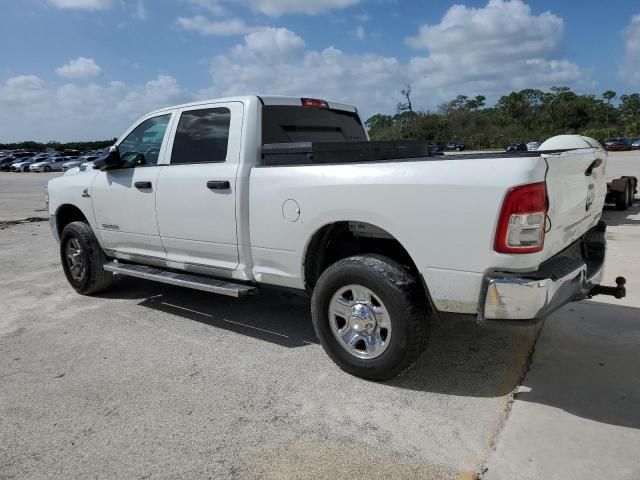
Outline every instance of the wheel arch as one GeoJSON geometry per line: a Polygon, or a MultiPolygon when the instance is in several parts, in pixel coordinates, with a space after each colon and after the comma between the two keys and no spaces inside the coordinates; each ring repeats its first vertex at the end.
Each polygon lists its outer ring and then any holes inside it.
{"type": "Polygon", "coordinates": [[[80,221],[90,225],[88,218],[80,208],[72,204],[67,203],[59,206],[56,210],[55,216],[56,220],[56,227],[58,238],[60,238],[63,230],[70,223],[76,221],[80,221]]]}
{"type": "Polygon", "coordinates": [[[408,251],[398,239],[389,231],[370,222],[364,222],[352,219],[350,220],[332,221],[318,227],[310,237],[303,254],[303,277],[306,290],[311,293],[319,277],[328,266],[343,258],[358,254],[375,253],[388,257],[402,264],[418,276],[419,272],[416,264],[408,251]],[[355,227],[359,227],[363,232],[357,232],[355,227]]]}

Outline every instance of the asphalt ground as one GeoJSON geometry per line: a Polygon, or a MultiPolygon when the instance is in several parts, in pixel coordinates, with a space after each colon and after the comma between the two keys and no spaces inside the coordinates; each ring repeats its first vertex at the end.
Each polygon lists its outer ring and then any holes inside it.
{"type": "MultiPolygon", "coordinates": [[[[564,361],[567,378],[589,376],[589,361],[581,362],[601,339],[630,346],[625,356],[592,385],[602,394],[616,374],[615,366],[638,360],[638,340],[631,319],[621,319],[627,329],[611,329],[610,310],[584,302],[568,306],[546,321],[529,374],[522,383],[539,328],[503,324],[479,326],[470,321],[434,325],[430,346],[413,371],[388,383],[368,382],[343,373],[326,356],[314,337],[306,298],[269,289],[254,297],[235,299],[129,278],[118,278],[110,291],[95,297],[78,296],[67,284],[60,266],[58,249],[45,222],[21,223],[20,219],[44,217],[42,188],[47,178],[57,174],[0,173],[0,446],[0,478],[354,478],[471,478],[488,468],[486,475],[505,475],[521,462],[538,465],[518,477],[549,471],[541,463],[521,459],[512,447],[509,426],[520,443],[560,443],[562,430],[541,428],[531,441],[521,429],[541,422],[518,412],[519,393],[541,364],[552,370],[564,361]],[[573,341],[572,357],[579,365],[572,370],[565,357],[554,358],[563,346],[541,351],[542,343],[555,323],[565,326],[561,331],[573,341]],[[581,317],[590,318],[591,330],[581,332],[581,317]],[[580,335],[589,335],[592,344],[580,343],[580,335]],[[535,356],[546,350],[544,363],[535,356]]],[[[635,446],[639,424],[619,418],[632,415],[638,392],[631,387],[622,413],[612,420],[607,395],[576,410],[553,396],[567,394],[563,382],[542,383],[546,393],[529,402],[606,428],[588,430],[613,450],[620,427],[628,447],[635,446]]],[[[626,267],[631,295],[615,307],[637,308],[640,277],[628,252],[637,252],[637,222],[630,213],[609,229],[609,258],[617,260],[609,277],[626,267]]],[[[640,155],[613,154],[609,164],[639,177],[640,155]]],[[[616,385],[634,385],[638,378],[627,367],[616,385]]],[[[595,457],[587,450],[573,452],[573,461],[595,457]]],[[[631,459],[620,465],[623,449],[617,466],[636,473],[631,459]]],[[[606,210],[606,217],[620,214],[606,210]]]]}

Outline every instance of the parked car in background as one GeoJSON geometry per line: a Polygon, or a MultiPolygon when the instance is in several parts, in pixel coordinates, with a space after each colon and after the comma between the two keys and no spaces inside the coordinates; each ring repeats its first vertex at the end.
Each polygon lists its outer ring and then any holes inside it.
{"type": "Polygon", "coordinates": [[[30,157],[26,157],[18,160],[11,165],[11,171],[23,171],[28,172],[28,166],[32,164],[38,162],[43,161],[47,159],[52,155],[46,152],[42,152],[30,157]],[[26,170],[24,167],[27,166],[26,170]]]}
{"type": "Polygon", "coordinates": [[[526,143],[527,151],[537,151],[539,148],[541,144],[540,142],[533,141],[526,143]]]}
{"type": "Polygon", "coordinates": [[[445,150],[454,151],[462,151],[466,148],[465,147],[464,143],[453,141],[449,141],[445,147],[445,150]]]}
{"type": "Polygon", "coordinates": [[[523,152],[528,150],[526,144],[522,143],[517,144],[513,143],[508,145],[505,150],[509,153],[516,152],[523,152]]]}
{"type": "Polygon", "coordinates": [[[72,168],[77,167],[87,162],[95,160],[99,156],[95,155],[85,155],[63,163],[62,167],[62,171],[66,171],[72,168]]]}
{"type": "Polygon", "coordinates": [[[613,151],[628,151],[632,149],[632,145],[628,138],[614,138],[605,142],[604,146],[605,146],[606,150],[613,151]]]}
{"type": "Polygon", "coordinates": [[[28,172],[30,165],[34,164],[34,163],[46,160],[49,156],[46,154],[39,154],[29,158],[20,159],[16,161],[11,164],[9,170],[16,172],[28,172]]]}
{"type": "Polygon", "coordinates": [[[17,160],[11,155],[9,156],[3,157],[0,161],[0,170],[3,171],[9,171],[11,164],[15,162],[17,160]]]}
{"type": "Polygon", "coordinates": [[[83,153],[78,150],[71,149],[67,149],[62,152],[63,156],[72,156],[74,157],[82,155],[82,154],[83,153]]]}
{"type": "Polygon", "coordinates": [[[54,156],[56,157],[49,157],[45,160],[34,163],[30,165],[29,170],[31,172],[41,172],[62,171],[62,164],[67,161],[72,160],[67,157],[54,156]]]}
{"type": "Polygon", "coordinates": [[[635,150],[640,149],[640,138],[637,138],[631,145],[632,149],[635,150]]]}
{"type": "Polygon", "coordinates": [[[430,155],[444,155],[444,154],[440,147],[441,146],[434,142],[429,142],[428,145],[428,150],[430,155]]]}
{"type": "Polygon", "coordinates": [[[0,163],[0,170],[5,171],[9,171],[12,163],[13,163],[22,159],[33,157],[35,154],[34,152],[18,151],[8,156],[4,157],[0,163]]]}

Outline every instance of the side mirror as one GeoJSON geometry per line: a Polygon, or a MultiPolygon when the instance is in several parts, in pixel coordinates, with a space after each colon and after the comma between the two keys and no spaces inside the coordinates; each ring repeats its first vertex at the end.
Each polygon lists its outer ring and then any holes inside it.
{"type": "Polygon", "coordinates": [[[108,148],[99,158],[94,161],[93,168],[103,171],[111,169],[115,169],[120,168],[123,164],[119,151],[118,147],[114,145],[108,148]]]}

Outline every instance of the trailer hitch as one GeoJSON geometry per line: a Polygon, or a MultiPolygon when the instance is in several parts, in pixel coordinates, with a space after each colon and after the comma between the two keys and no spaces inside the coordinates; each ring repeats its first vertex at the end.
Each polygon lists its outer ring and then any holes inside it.
{"type": "Polygon", "coordinates": [[[626,279],[620,276],[615,279],[616,285],[615,287],[609,286],[596,285],[590,290],[589,295],[591,297],[597,295],[607,295],[615,297],[617,299],[623,299],[626,295],[626,287],[625,289],[626,279]]]}

